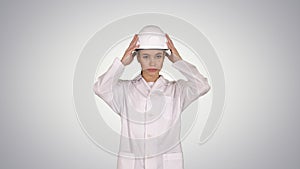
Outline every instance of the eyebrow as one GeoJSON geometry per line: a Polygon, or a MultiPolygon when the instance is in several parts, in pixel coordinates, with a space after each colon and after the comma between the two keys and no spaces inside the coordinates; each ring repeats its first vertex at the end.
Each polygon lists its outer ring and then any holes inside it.
{"type": "MultiPolygon", "coordinates": [[[[154,55],[160,54],[164,54],[160,52],[159,52],[154,55]]],[[[147,53],[143,53],[145,54],[141,54],[144,55],[151,55],[147,53]]]]}

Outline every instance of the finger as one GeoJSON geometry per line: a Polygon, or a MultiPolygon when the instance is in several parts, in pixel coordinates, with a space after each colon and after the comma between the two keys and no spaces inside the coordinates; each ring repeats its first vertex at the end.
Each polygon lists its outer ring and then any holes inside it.
{"type": "Polygon", "coordinates": [[[130,46],[131,45],[135,44],[137,40],[135,39],[134,39],[130,42],[130,46]]]}
{"type": "Polygon", "coordinates": [[[128,50],[129,51],[131,52],[138,48],[140,45],[138,44],[139,45],[131,46],[129,47],[128,50]]]}
{"type": "Polygon", "coordinates": [[[169,41],[171,45],[172,44],[173,46],[173,42],[169,36],[170,35],[167,35],[168,43],[169,41]]]}
{"type": "Polygon", "coordinates": [[[138,36],[139,35],[135,34],[134,39],[136,42],[138,40],[138,36]]]}
{"type": "Polygon", "coordinates": [[[170,43],[170,48],[174,50],[175,48],[174,44],[171,42],[170,43]]]}
{"type": "Polygon", "coordinates": [[[173,42],[170,38],[169,40],[170,44],[174,46],[173,42]]]}
{"type": "Polygon", "coordinates": [[[138,40],[136,39],[138,38],[134,37],[131,42],[134,43],[138,40]]]}
{"type": "Polygon", "coordinates": [[[169,35],[166,33],[167,40],[168,39],[170,39],[169,35]]]}
{"type": "Polygon", "coordinates": [[[139,35],[135,34],[130,44],[135,44],[133,43],[137,42],[138,38],[138,36],[139,35]]]}
{"type": "Polygon", "coordinates": [[[170,37],[166,34],[167,40],[167,42],[170,42],[171,41],[170,37]]]}
{"type": "Polygon", "coordinates": [[[167,36],[168,41],[172,42],[172,41],[168,34],[166,34],[166,38],[167,36]]]}
{"type": "Polygon", "coordinates": [[[132,44],[129,48],[135,48],[140,46],[140,44],[134,43],[136,44],[132,44]]]}
{"type": "Polygon", "coordinates": [[[167,42],[168,47],[172,50],[173,48],[174,50],[174,45],[170,42],[167,42]]]}
{"type": "Polygon", "coordinates": [[[169,48],[171,48],[171,46],[169,42],[167,42],[168,49],[169,48]]]}

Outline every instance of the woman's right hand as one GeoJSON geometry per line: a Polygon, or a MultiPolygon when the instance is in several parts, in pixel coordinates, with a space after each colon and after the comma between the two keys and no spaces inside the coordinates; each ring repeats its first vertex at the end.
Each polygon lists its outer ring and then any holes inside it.
{"type": "Polygon", "coordinates": [[[121,60],[121,61],[125,66],[130,64],[132,62],[135,55],[133,55],[133,51],[140,46],[138,45],[140,44],[137,44],[138,39],[138,35],[136,34],[135,33],[134,37],[131,42],[129,46],[125,52],[121,60]]]}

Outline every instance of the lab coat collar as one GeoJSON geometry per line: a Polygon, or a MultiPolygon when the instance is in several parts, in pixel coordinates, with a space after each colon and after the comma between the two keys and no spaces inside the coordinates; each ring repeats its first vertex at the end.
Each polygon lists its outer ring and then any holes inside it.
{"type": "MultiPolygon", "coordinates": [[[[156,85],[155,86],[157,87],[161,85],[166,85],[168,84],[168,80],[164,78],[164,77],[163,75],[159,75],[159,77],[155,82],[156,85]]],[[[140,82],[145,81],[143,82],[147,83],[145,79],[143,77],[141,73],[140,74],[136,76],[133,80],[135,82],[140,82]]]]}

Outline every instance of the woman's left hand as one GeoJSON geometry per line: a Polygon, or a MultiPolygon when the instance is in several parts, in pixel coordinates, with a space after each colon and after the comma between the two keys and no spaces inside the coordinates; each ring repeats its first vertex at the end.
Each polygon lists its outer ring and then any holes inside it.
{"type": "Polygon", "coordinates": [[[174,45],[168,34],[166,34],[166,37],[168,41],[167,40],[167,45],[171,52],[171,55],[167,55],[170,61],[174,63],[175,62],[179,60],[183,60],[182,59],[174,45]]]}

